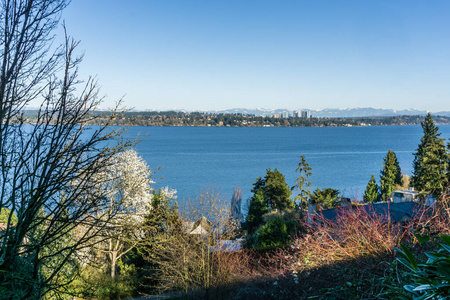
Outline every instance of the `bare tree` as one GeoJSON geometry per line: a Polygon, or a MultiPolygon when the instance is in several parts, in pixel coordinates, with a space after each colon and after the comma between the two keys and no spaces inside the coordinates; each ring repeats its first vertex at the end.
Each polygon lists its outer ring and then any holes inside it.
{"type": "Polygon", "coordinates": [[[58,295],[64,292],[64,287],[73,279],[78,267],[76,256],[83,248],[91,246],[99,232],[105,227],[113,213],[111,208],[101,216],[95,214],[99,207],[107,207],[107,192],[97,188],[102,179],[95,176],[111,163],[111,157],[131,144],[116,138],[122,133],[107,127],[117,114],[114,110],[105,126],[90,129],[85,126],[99,115],[94,111],[100,102],[96,81],[91,78],[83,83],[77,79],[77,69],[82,57],[75,57],[74,52],[78,43],[67,37],[65,44],[52,51],[53,33],[59,22],[61,11],[68,5],[66,0],[0,0],[0,9],[0,208],[10,208],[9,220],[0,235],[0,291],[5,298],[28,298],[37,299],[47,294],[58,295]],[[39,100],[40,105],[32,124],[28,126],[24,107],[39,100]],[[17,217],[17,223],[13,225],[11,221],[14,213],[17,217]]]}

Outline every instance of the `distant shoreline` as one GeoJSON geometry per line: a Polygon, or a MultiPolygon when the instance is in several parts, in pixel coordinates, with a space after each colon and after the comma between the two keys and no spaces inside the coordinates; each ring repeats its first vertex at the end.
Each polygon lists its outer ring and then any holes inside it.
{"type": "MultiPolygon", "coordinates": [[[[310,117],[306,118],[289,116],[283,117],[279,115],[271,116],[260,116],[237,113],[219,113],[181,112],[170,111],[162,112],[152,112],[135,111],[121,113],[111,124],[118,126],[143,126],[166,127],[354,127],[377,126],[389,126],[420,125],[425,117],[421,115],[413,115],[374,117],[310,117]]],[[[104,125],[110,120],[111,112],[97,112],[88,125],[104,125]]],[[[444,116],[432,116],[436,124],[441,125],[446,125],[450,124],[450,117],[444,116]]],[[[28,112],[24,117],[24,124],[34,124],[38,113],[28,112]]]]}
{"type": "MultiPolygon", "coordinates": [[[[376,126],[407,125],[419,125],[424,120],[424,116],[419,115],[413,116],[408,115],[400,116],[376,117],[357,117],[313,118],[266,116],[260,116],[241,114],[222,114],[191,112],[192,113],[168,111],[170,112],[124,112],[112,125],[138,126],[173,127],[353,127],[376,126]]],[[[101,125],[105,123],[110,113],[99,113],[91,125],[101,125]]],[[[450,124],[450,117],[442,116],[432,116],[437,124],[442,125],[446,125],[450,124]]]]}

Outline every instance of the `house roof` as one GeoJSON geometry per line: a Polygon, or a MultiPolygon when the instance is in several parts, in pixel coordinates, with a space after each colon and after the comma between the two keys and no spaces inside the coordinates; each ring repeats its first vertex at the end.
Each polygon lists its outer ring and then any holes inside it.
{"type": "Polygon", "coordinates": [[[198,225],[197,227],[190,232],[190,234],[205,235],[209,233],[206,229],[204,229],[202,225],[198,225]]]}
{"type": "Polygon", "coordinates": [[[211,222],[204,217],[202,216],[201,218],[194,222],[189,222],[187,221],[183,223],[184,230],[188,233],[191,234],[195,234],[204,235],[208,234],[212,232],[212,226],[211,222]]]}
{"type": "Polygon", "coordinates": [[[332,209],[324,210],[317,213],[322,215],[324,219],[332,221],[336,220],[337,216],[346,210],[351,209],[358,209],[363,210],[367,213],[371,215],[375,214],[380,216],[389,217],[390,222],[400,222],[405,220],[405,218],[408,219],[413,218],[422,212],[426,212],[426,207],[416,202],[403,202],[399,203],[388,202],[376,203],[364,205],[349,207],[341,207],[332,209]]]}

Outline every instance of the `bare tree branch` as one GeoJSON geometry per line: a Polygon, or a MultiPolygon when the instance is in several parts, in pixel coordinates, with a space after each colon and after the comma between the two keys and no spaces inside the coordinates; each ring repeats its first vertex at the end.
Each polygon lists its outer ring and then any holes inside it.
{"type": "Polygon", "coordinates": [[[111,158],[134,143],[120,139],[123,128],[113,130],[109,126],[119,112],[119,103],[104,126],[89,128],[86,124],[96,118],[95,110],[101,102],[95,78],[89,78],[84,84],[78,78],[78,66],[82,58],[74,56],[78,43],[66,34],[65,44],[52,51],[53,31],[58,26],[61,13],[69,2],[64,0],[0,0],[0,209],[7,208],[11,210],[5,230],[0,233],[0,288],[5,298],[28,298],[37,299],[46,294],[57,295],[73,278],[79,265],[76,259],[80,252],[98,242],[98,237],[111,218],[102,218],[96,214],[101,207],[112,216],[117,208],[108,206],[107,197],[108,191],[98,189],[104,179],[96,175],[112,164],[111,158]],[[24,108],[32,102],[41,102],[34,125],[24,125],[24,108]],[[12,222],[14,213],[18,220],[16,224],[12,222]]]}

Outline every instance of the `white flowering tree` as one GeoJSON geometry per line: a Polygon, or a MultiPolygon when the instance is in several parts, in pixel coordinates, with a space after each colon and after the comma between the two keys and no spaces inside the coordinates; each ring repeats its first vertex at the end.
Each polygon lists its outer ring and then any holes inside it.
{"type": "Polygon", "coordinates": [[[124,152],[117,154],[113,159],[111,164],[100,175],[103,183],[100,188],[107,191],[106,206],[98,211],[98,215],[102,218],[108,221],[102,232],[102,242],[96,245],[95,249],[103,253],[107,254],[111,272],[111,278],[115,277],[117,262],[127,253],[144,240],[144,230],[145,217],[149,214],[152,209],[153,190],[151,186],[153,182],[151,178],[152,172],[144,160],[139,156],[135,150],[130,149],[124,152]]]}

